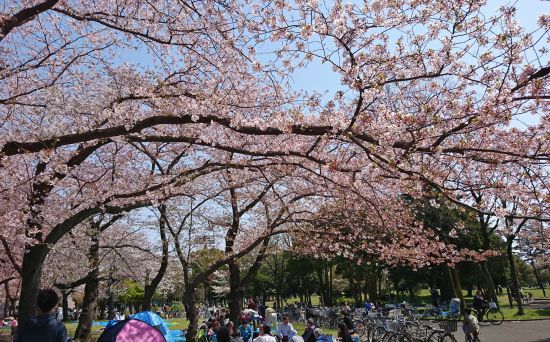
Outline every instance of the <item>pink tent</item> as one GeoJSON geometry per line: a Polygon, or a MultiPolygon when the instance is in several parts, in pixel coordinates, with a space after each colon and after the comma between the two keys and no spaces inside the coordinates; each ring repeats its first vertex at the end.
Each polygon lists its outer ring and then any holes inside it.
{"type": "Polygon", "coordinates": [[[100,342],[143,342],[166,342],[166,340],[159,330],[141,321],[133,319],[129,319],[118,323],[108,329],[106,329],[99,339],[100,342]]]}

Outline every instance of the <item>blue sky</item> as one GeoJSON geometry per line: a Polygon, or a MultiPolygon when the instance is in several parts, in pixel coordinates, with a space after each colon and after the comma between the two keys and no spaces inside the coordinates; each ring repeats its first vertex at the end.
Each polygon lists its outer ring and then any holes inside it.
{"type": "MultiPolygon", "coordinates": [[[[294,86],[298,89],[302,89],[310,91],[319,90],[329,90],[331,94],[340,89],[339,75],[333,72],[330,65],[314,61],[309,65],[307,69],[301,69],[296,71],[293,76],[294,86]]],[[[528,30],[532,30],[536,28],[537,19],[540,15],[550,13],[550,0],[520,0],[516,1],[488,0],[485,13],[488,16],[495,13],[500,6],[504,5],[515,4],[517,10],[516,14],[520,24],[528,30]]]]}

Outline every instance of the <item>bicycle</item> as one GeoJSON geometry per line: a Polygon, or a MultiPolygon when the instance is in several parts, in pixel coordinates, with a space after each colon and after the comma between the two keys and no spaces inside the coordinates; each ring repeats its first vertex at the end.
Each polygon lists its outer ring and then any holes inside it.
{"type": "Polygon", "coordinates": [[[438,323],[440,329],[436,329],[428,336],[427,342],[457,342],[456,338],[451,333],[457,331],[457,321],[442,321],[438,323]]]}
{"type": "Polygon", "coordinates": [[[465,342],[479,342],[481,341],[478,336],[474,336],[470,333],[465,333],[465,342]]]}
{"type": "Polygon", "coordinates": [[[504,316],[502,312],[498,307],[495,302],[489,302],[488,307],[485,311],[480,314],[480,312],[475,309],[472,309],[472,311],[476,316],[480,322],[484,321],[488,322],[493,325],[498,325],[502,324],[504,320],[504,316]]]}

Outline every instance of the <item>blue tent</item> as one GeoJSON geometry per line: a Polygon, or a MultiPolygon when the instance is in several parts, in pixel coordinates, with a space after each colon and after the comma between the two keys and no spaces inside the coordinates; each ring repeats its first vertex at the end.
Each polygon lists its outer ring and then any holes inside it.
{"type": "Polygon", "coordinates": [[[162,333],[165,338],[167,342],[174,342],[174,339],[165,321],[158,315],[152,312],[148,311],[143,311],[145,312],[141,312],[134,314],[136,315],[131,316],[132,319],[136,319],[144,322],[158,329],[162,333]]]}

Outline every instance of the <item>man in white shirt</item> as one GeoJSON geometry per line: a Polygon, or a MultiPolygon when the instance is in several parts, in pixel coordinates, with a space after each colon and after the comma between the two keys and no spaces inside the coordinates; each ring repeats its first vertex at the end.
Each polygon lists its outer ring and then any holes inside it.
{"type": "Polygon", "coordinates": [[[260,328],[260,335],[253,340],[253,342],[276,342],[276,338],[271,335],[271,329],[270,327],[266,325],[262,325],[260,328]]]}
{"type": "Polygon", "coordinates": [[[289,319],[288,315],[284,315],[286,316],[283,316],[283,322],[279,325],[278,332],[278,336],[280,340],[281,341],[286,342],[295,335],[296,335],[296,331],[294,330],[292,325],[289,321],[289,319]]]}

